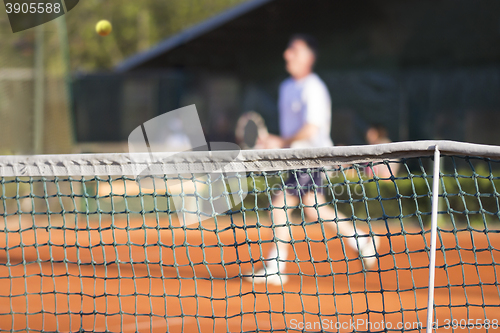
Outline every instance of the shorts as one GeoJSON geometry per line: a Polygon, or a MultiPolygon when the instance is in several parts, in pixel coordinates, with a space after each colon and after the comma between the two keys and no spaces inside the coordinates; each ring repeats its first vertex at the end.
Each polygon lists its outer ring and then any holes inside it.
{"type": "Polygon", "coordinates": [[[323,176],[324,172],[319,169],[310,169],[310,172],[307,172],[307,169],[302,169],[300,170],[295,170],[289,172],[287,180],[285,182],[287,195],[292,195],[296,196],[303,195],[311,191],[314,191],[314,185],[318,186],[322,186],[323,176]]]}

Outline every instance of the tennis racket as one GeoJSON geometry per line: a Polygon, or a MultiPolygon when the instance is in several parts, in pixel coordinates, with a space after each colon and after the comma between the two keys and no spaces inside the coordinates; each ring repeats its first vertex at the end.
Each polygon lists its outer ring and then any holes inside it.
{"type": "Polygon", "coordinates": [[[240,116],[236,125],[235,136],[237,142],[242,149],[259,149],[264,148],[263,144],[269,135],[264,119],[257,113],[252,111],[251,112],[247,112],[240,116]]]}

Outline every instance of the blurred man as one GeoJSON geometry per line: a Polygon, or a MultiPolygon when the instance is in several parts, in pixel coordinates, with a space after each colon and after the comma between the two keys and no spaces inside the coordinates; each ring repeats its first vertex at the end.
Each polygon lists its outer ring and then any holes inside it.
{"type": "MultiPolygon", "coordinates": [[[[280,136],[270,135],[266,140],[265,144],[266,148],[306,148],[327,147],[333,145],[330,135],[331,123],[331,102],[329,93],[325,83],[312,71],[317,55],[317,45],[315,39],[307,35],[295,35],[291,39],[287,48],[284,53],[286,69],[291,76],[280,85],[279,96],[280,136]]],[[[294,175],[291,172],[286,182],[286,206],[290,207],[299,205],[299,197],[305,206],[304,211],[305,215],[308,220],[316,221],[320,218],[329,221],[328,225],[340,232],[348,245],[358,251],[363,259],[365,268],[373,266],[376,262],[376,249],[375,240],[359,230],[354,228],[353,224],[329,205],[323,205],[317,209],[313,206],[325,204],[326,200],[322,193],[313,190],[313,184],[322,185],[321,171],[314,169],[311,175],[305,172],[294,175]],[[356,241],[355,234],[359,235],[356,241]]],[[[290,241],[290,230],[285,225],[288,219],[285,207],[285,194],[283,189],[273,196],[272,203],[275,208],[270,212],[273,225],[280,226],[275,228],[275,236],[283,242],[278,242],[268,255],[265,267],[254,275],[253,281],[278,285],[287,282],[287,276],[279,274],[285,269],[289,245],[284,243],[290,241]]]]}

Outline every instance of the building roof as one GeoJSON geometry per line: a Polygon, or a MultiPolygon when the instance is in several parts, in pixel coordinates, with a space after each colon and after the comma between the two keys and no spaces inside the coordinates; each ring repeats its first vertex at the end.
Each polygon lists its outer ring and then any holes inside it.
{"type": "Polygon", "coordinates": [[[250,0],[231,8],[217,15],[187,29],[161,42],[152,48],[143,52],[137,54],[120,63],[115,69],[119,72],[124,72],[132,70],[150,61],[159,56],[193,40],[249,12],[250,12],[263,5],[274,0],[250,0]]]}
{"type": "Polygon", "coordinates": [[[150,49],[126,59],[116,67],[117,72],[182,68],[206,72],[231,73],[241,77],[262,80],[281,77],[285,74],[282,55],[289,37],[295,33],[308,33],[317,37],[320,47],[320,54],[316,68],[318,72],[328,70],[369,68],[390,70],[408,67],[456,67],[497,63],[500,56],[500,35],[498,31],[498,15],[500,11],[500,2],[496,0],[478,0],[457,3],[453,0],[391,0],[385,1],[367,0],[336,1],[332,0],[249,0],[167,39],[150,49]]]}

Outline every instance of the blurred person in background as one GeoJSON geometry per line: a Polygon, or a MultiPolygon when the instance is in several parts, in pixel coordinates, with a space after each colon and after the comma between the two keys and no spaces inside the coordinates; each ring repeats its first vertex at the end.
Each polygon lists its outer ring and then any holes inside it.
{"type": "Polygon", "coordinates": [[[371,145],[378,144],[390,143],[392,142],[388,136],[388,134],[387,130],[383,125],[379,124],[372,124],[367,130],[365,136],[366,142],[371,145]]]}
{"type": "MultiPolygon", "coordinates": [[[[367,130],[365,136],[366,142],[370,145],[385,144],[393,142],[389,138],[387,130],[383,125],[379,124],[372,124],[367,130]]],[[[367,176],[372,179],[374,175],[385,180],[391,180],[389,179],[393,174],[395,177],[399,169],[399,163],[391,163],[387,164],[378,164],[371,167],[366,167],[367,176]]]]}

